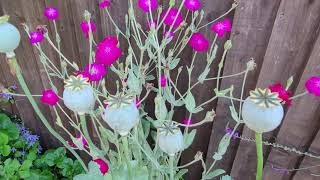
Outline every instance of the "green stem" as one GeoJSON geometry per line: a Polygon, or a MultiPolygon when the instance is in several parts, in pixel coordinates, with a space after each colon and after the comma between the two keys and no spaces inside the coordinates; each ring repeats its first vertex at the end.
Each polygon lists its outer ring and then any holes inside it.
{"type": "Polygon", "coordinates": [[[257,133],[255,134],[256,140],[257,156],[257,167],[256,180],[262,180],[263,172],[263,154],[262,139],[262,135],[261,133],[257,133]]]}
{"type": "Polygon", "coordinates": [[[125,135],[122,139],[124,150],[125,158],[127,166],[128,172],[128,176],[129,180],[132,180],[132,171],[130,163],[129,149],[128,140],[126,136],[125,135]]]}
{"type": "Polygon", "coordinates": [[[169,160],[170,172],[170,180],[174,180],[174,166],[173,168],[174,162],[174,156],[169,156],[169,160]]]}
{"type": "Polygon", "coordinates": [[[11,58],[10,60],[9,58],[9,63],[11,70],[11,71],[15,73],[18,80],[23,90],[32,106],[34,110],[42,122],[52,135],[62,143],[76,158],[80,163],[85,170],[88,171],[88,170],[85,164],[80,157],[60,135],[52,128],[50,124],[40,110],[29,89],[25,81],[21,72],[21,70],[17,62],[16,58],[11,58]]]}

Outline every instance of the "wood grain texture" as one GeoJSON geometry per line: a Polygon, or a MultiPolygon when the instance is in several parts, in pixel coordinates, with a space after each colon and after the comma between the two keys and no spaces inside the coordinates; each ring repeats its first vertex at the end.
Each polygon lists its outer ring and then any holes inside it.
{"type": "MultiPolygon", "coordinates": [[[[254,58],[257,65],[257,68],[249,73],[247,77],[243,98],[247,96],[249,90],[254,89],[260,70],[271,33],[272,28],[276,14],[280,1],[276,0],[270,1],[258,0],[241,0],[235,12],[235,16],[233,22],[233,29],[231,37],[233,45],[227,55],[223,74],[224,76],[241,72],[246,69],[246,64],[250,58],[254,58]]],[[[218,146],[221,139],[225,134],[225,129],[228,124],[230,124],[230,128],[234,123],[229,110],[229,106],[232,106],[230,100],[219,98],[216,110],[217,116],[213,124],[207,157],[207,165],[210,165],[213,161],[212,156],[217,149],[218,146]]],[[[232,141],[229,147],[229,151],[225,154],[224,159],[218,162],[215,168],[222,168],[230,172],[239,141],[232,141]]],[[[220,87],[223,89],[229,88],[232,84],[235,88],[233,95],[239,98],[241,97],[241,91],[244,75],[223,79],[220,87]]],[[[240,106],[235,101],[236,107],[240,106]]],[[[241,126],[238,131],[241,131],[241,126]]]]}
{"type": "MultiPolygon", "coordinates": [[[[266,87],[277,82],[285,83],[288,78],[293,74],[298,80],[300,77],[314,43],[314,34],[318,27],[319,19],[318,21],[319,11],[319,1],[302,1],[297,0],[293,1],[281,1],[281,2],[269,42],[257,83],[257,87],[266,87]]],[[[232,175],[235,177],[242,177],[248,179],[254,179],[255,177],[256,159],[255,146],[254,144],[241,141],[234,164],[233,163],[232,175]],[[242,164],[246,164],[246,166],[241,166],[242,164]]],[[[276,131],[264,134],[264,140],[269,141],[273,141],[272,137],[276,136],[276,131]]],[[[253,132],[245,127],[243,135],[247,137],[253,137],[253,132]]],[[[298,82],[296,80],[291,89],[293,93],[298,82]]],[[[267,157],[268,148],[265,148],[265,157],[267,157]]]]}

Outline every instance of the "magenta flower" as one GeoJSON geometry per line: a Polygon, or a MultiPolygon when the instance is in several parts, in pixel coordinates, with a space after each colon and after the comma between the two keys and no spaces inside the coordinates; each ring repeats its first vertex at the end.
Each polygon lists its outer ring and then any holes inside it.
{"type": "Polygon", "coordinates": [[[78,141],[82,141],[81,142],[83,146],[83,148],[86,147],[88,147],[88,143],[85,137],[80,134],[78,134],[76,138],[77,138],[78,141]]]}
{"type": "Polygon", "coordinates": [[[150,8],[151,10],[152,11],[156,10],[158,4],[157,0],[139,0],[138,3],[139,8],[146,12],[150,12],[149,11],[150,8]]]}
{"type": "Polygon", "coordinates": [[[57,94],[52,90],[50,89],[51,90],[46,90],[42,92],[42,95],[40,99],[42,103],[47,104],[51,106],[52,106],[56,105],[59,100],[59,98],[57,94]]]}
{"type": "Polygon", "coordinates": [[[47,7],[46,9],[45,7],[44,16],[45,16],[49,19],[47,20],[56,20],[59,16],[59,12],[57,8],[53,7],[47,7]]]}
{"type": "Polygon", "coordinates": [[[111,6],[110,0],[103,0],[105,1],[101,1],[99,4],[100,9],[101,8],[105,8],[111,6]]]}
{"type": "Polygon", "coordinates": [[[212,25],[210,29],[213,31],[217,33],[218,37],[223,37],[226,32],[231,32],[231,27],[232,27],[231,23],[229,19],[225,19],[225,20],[217,22],[212,25]]]}
{"type": "Polygon", "coordinates": [[[278,97],[282,100],[282,102],[288,105],[289,106],[293,105],[292,104],[292,101],[290,99],[291,93],[287,90],[285,89],[281,83],[277,83],[277,84],[272,85],[267,88],[269,88],[271,92],[275,92],[278,93],[278,97]]]}
{"type": "Polygon", "coordinates": [[[193,49],[194,50],[200,52],[207,51],[209,47],[209,42],[202,34],[198,32],[199,33],[194,33],[190,39],[188,43],[193,49]]]}
{"type": "MultiPolygon", "coordinates": [[[[80,26],[82,30],[86,37],[87,39],[89,36],[89,32],[90,30],[88,21],[84,21],[80,23],[80,26]]],[[[94,32],[96,31],[96,27],[95,23],[91,20],[90,21],[91,31],[94,32]]]]}
{"type": "Polygon", "coordinates": [[[121,49],[116,46],[115,46],[111,44],[105,44],[102,42],[98,44],[96,53],[95,57],[96,59],[96,63],[102,64],[107,66],[111,66],[122,54],[122,53],[121,49]]]}
{"type": "Polygon", "coordinates": [[[310,77],[307,81],[306,80],[305,87],[309,93],[314,94],[316,96],[320,96],[320,77],[318,76],[312,76],[314,77],[310,77]]]}
{"type": "Polygon", "coordinates": [[[104,160],[100,159],[95,159],[94,162],[98,164],[100,169],[100,171],[103,175],[107,173],[109,169],[109,166],[108,165],[104,160]]]}
{"type": "Polygon", "coordinates": [[[169,10],[165,10],[162,14],[161,16],[162,20],[164,17],[164,24],[170,26],[179,27],[180,25],[183,21],[183,17],[181,12],[179,12],[179,10],[175,8],[170,8],[169,10]],[[177,19],[176,20],[176,21],[173,20],[177,19]],[[167,17],[166,15],[167,13],[167,17]]]}
{"type": "Polygon", "coordinates": [[[189,126],[193,124],[192,120],[190,119],[185,119],[184,121],[183,119],[183,124],[189,126]]]}
{"type": "Polygon", "coordinates": [[[199,0],[185,0],[184,5],[185,7],[191,11],[195,11],[200,9],[202,5],[201,1],[199,0]]]}
{"type": "Polygon", "coordinates": [[[167,86],[167,77],[165,75],[161,75],[160,80],[160,86],[164,88],[165,87],[167,86]]]}
{"type": "Polygon", "coordinates": [[[30,40],[31,44],[39,43],[43,40],[44,36],[42,33],[43,32],[37,31],[33,32],[31,32],[30,35],[30,40]]]}
{"type": "Polygon", "coordinates": [[[86,66],[84,72],[89,74],[89,77],[90,81],[100,81],[106,74],[106,69],[103,65],[95,63],[94,63],[90,65],[88,65],[86,66]],[[89,69],[90,66],[90,71],[89,69]]]}
{"type": "Polygon", "coordinates": [[[110,45],[114,46],[118,46],[118,44],[119,42],[117,37],[115,36],[108,36],[104,38],[101,42],[101,44],[110,45]]]}
{"type": "Polygon", "coordinates": [[[88,78],[86,79],[90,80],[90,76],[89,72],[83,71],[79,71],[75,73],[76,76],[80,75],[84,78],[88,78]]]}

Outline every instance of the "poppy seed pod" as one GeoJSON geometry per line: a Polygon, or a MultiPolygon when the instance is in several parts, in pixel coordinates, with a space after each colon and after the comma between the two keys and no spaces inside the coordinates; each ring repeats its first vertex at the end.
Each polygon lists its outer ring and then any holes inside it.
{"type": "Polygon", "coordinates": [[[114,131],[118,133],[122,136],[126,136],[130,131],[133,127],[137,125],[139,121],[139,111],[136,106],[135,98],[134,98],[130,96],[118,95],[119,96],[109,97],[109,98],[106,102],[107,106],[105,109],[104,113],[102,116],[104,120],[114,131]]]}
{"type": "Polygon", "coordinates": [[[166,123],[161,127],[158,129],[158,133],[157,138],[160,149],[166,153],[170,156],[173,156],[180,151],[183,150],[184,145],[183,136],[181,131],[177,126],[170,122],[171,123],[166,124],[166,123]]]}
{"type": "Polygon", "coordinates": [[[250,96],[244,101],[242,111],[242,116],[245,123],[249,128],[258,133],[270,132],[278,127],[281,123],[282,119],[284,115],[284,111],[282,105],[280,104],[281,100],[278,97],[278,93],[273,93],[268,89],[258,89],[250,92],[250,96]]]}
{"type": "Polygon", "coordinates": [[[14,55],[13,51],[17,48],[20,42],[21,36],[20,38],[20,34],[17,28],[13,25],[7,22],[9,18],[9,16],[4,16],[0,17],[0,40],[1,38],[0,45],[0,53],[6,53],[8,57],[10,57],[14,56],[14,55]]]}
{"type": "Polygon", "coordinates": [[[80,76],[70,76],[70,78],[69,79],[65,81],[65,88],[63,94],[63,100],[65,105],[71,110],[78,113],[80,115],[84,115],[82,114],[89,113],[93,110],[95,103],[95,99],[93,89],[88,82],[88,78],[83,78],[82,75],[78,75],[80,76]]]}

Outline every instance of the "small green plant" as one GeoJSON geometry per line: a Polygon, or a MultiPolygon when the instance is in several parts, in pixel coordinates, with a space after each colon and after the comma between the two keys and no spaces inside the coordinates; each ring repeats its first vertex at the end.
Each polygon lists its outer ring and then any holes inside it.
{"type": "Polygon", "coordinates": [[[3,113],[0,113],[0,175],[1,179],[10,180],[26,179],[27,180],[38,180],[69,179],[78,174],[83,173],[83,169],[79,162],[67,157],[65,148],[61,147],[56,149],[48,150],[42,154],[41,153],[42,149],[39,143],[39,137],[30,133],[30,131],[17,121],[21,121],[18,118],[10,117],[3,113]]]}

